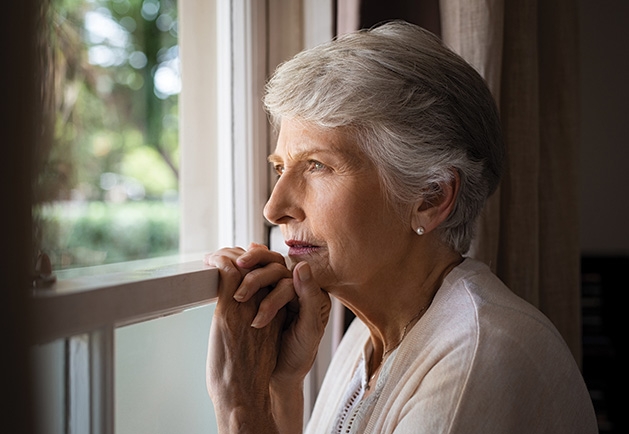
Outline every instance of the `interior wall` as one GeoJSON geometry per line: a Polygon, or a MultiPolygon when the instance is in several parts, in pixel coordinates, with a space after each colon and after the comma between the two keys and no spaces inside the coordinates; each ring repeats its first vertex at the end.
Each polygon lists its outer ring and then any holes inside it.
{"type": "Polygon", "coordinates": [[[629,254],[629,87],[628,83],[629,59],[627,52],[629,37],[627,26],[629,19],[629,2],[614,0],[579,0],[581,63],[581,138],[580,161],[580,240],[583,253],[601,255],[629,254]]]}
{"type": "Polygon", "coordinates": [[[29,318],[28,303],[28,285],[32,283],[31,268],[31,181],[32,151],[42,130],[37,122],[40,113],[36,106],[38,88],[33,85],[37,72],[33,48],[37,42],[36,33],[39,1],[34,0],[3,3],[4,17],[9,17],[0,28],[0,49],[3,65],[0,71],[0,117],[2,124],[2,158],[0,174],[0,196],[3,200],[0,252],[1,271],[0,278],[0,339],[2,343],[3,368],[0,377],[0,416],[2,431],[20,434],[29,434],[33,433],[30,394],[30,373],[28,361],[29,318]]]}

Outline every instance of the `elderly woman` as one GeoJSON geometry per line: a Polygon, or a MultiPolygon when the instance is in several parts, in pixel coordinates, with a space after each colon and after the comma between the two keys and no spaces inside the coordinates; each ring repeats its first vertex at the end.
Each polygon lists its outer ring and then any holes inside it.
{"type": "Polygon", "coordinates": [[[367,31],[353,33],[301,53],[278,68],[269,83],[264,103],[279,132],[276,149],[269,159],[279,177],[264,211],[266,219],[280,226],[289,250],[288,259],[257,244],[247,249],[227,248],[206,256],[206,262],[220,269],[219,295],[210,335],[207,382],[221,433],[297,433],[303,430],[303,381],[312,365],[329,315],[331,295],[356,314],[333,359],[306,429],[308,433],[597,433],[592,404],[576,362],[556,329],[542,313],[512,293],[484,264],[465,256],[474,234],[475,220],[500,180],[504,151],[495,103],[482,78],[458,56],[444,47],[436,37],[409,23],[392,22],[367,31]]]}

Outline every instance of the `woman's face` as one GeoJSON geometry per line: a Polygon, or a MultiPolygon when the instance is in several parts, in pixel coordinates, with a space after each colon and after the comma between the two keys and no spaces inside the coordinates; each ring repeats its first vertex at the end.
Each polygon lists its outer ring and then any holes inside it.
{"type": "Polygon", "coordinates": [[[360,150],[350,134],[341,129],[324,129],[296,120],[285,119],[282,123],[275,152],[268,158],[280,176],[263,213],[270,222],[280,225],[293,262],[308,261],[320,286],[333,293],[344,292],[342,288],[368,284],[384,284],[395,272],[395,266],[403,262],[414,235],[409,222],[404,222],[386,200],[380,185],[375,168],[360,150]]]}

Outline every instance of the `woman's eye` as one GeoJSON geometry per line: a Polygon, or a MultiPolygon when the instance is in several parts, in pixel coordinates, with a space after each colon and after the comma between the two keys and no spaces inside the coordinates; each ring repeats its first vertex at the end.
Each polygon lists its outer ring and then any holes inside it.
{"type": "Polygon", "coordinates": [[[310,171],[320,171],[325,169],[326,167],[325,165],[315,160],[310,160],[309,162],[310,166],[309,167],[310,171]]]}
{"type": "Polygon", "coordinates": [[[278,177],[282,175],[284,173],[285,169],[283,165],[276,164],[275,166],[274,164],[274,169],[278,177]]]}

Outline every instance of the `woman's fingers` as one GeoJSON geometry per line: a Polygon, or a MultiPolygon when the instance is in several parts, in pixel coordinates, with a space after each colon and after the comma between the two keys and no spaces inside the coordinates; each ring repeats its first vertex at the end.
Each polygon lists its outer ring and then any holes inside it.
{"type": "Polygon", "coordinates": [[[243,273],[243,276],[251,270],[274,263],[281,265],[285,267],[286,263],[285,259],[280,253],[269,250],[266,246],[255,243],[251,243],[247,251],[239,247],[229,248],[223,248],[217,251],[210,253],[204,255],[204,263],[211,266],[216,266],[217,258],[225,256],[231,259],[243,273]]]}
{"type": "Polygon", "coordinates": [[[239,247],[233,247],[231,248],[223,248],[218,250],[214,252],[208,253],[204,255],[204,262],[208,265],[215,265],[214,261],[216,257],[225,256],[232,258],[235,262],[238,257],[242,256],[245,252],[245,250],[239,247]]]}
{"type": "Polygon", "coordinates": [[[311,368],[317,353],[319,344],[324,333],[328,321],[331,308],[331,303],[329,295],[321,289],[312,274],[309,264],[302,262],[296,265],[293,271],[292,283],[296,296],[297,303],[292,303],[288,307],[296,304],[298,308],[288,329],[284,332],[282,340],[282,348],[274,376],[277,382],[281,383],[292,384],[296,381],[301,381],[311,368]]]}
{"type": "Polygon", "coordinates": [[[228,258],[240,272],[242,280],[240,287],[235,291],[234,298],[240,302],[246,302],[259,290],[268,286],[274,287],[277,282],[284,278],[291,277],[292,273],[286,267],[285,259],[280,253],[271,251],[266,246],[255,243],[251,243],[247,251],[240,248],[224,248],[210,254],[206,254],[203,261],[208,265],[219,267],[220,266],[226,267],[225,258],[228,258]]]}
{"type": "Polygon", "coordinates": [[[225,261],[231,262],[231,265],[237,269],[240,273],[241,278],[245,276],[250,270],[239,266],[237,263],[237,259],[245,252],[242,248],[234,247],[236,248],[223,248],[215,252],[209,253],[204,255],[204,263],[210,266],[214,266],[220,269],[222,267],[227,269],[227,264],[225,261]]]}
{"type": "Polygon", "coordinates": [[[251,243],[247,251],[238,257],[237,262],[239,267],[251,269],[258,267],[267,265],[271,263],[277,263],[284,266],[286,265],[284,257],[280,253],[269,250],[265,245],[255,243],[251,243]]]}
{"type": "Polygon", "coordinates": [[[228,256],[217,256],[213,258],[212,265],[217,267],[219,271],[219,281],[218,292],[219,300],[228,297],[232,298],[239,286],[242,280],[242,272],[228,256]]]}
{"type": "Polygon", "coordinates": [[[262,328],[268,325],[282,308],[295,299],[295,292],[293,286],[292,279],[288,278],[284,278],[278,282],[271,292],[261,301],[256,315],[251,324],[252,327],[257,328],[262,328]]]}
{"type": "Polygon", "coordinates": [[[283,265],[274,262],[259,268],[257,268],[247,274],[242,281],[234,296],[237,301],[244,302],[248,301],[255,293],[261,289],[269,286],[274,287],[282,279],[292,277],[292,273],[283,265]]]}
{"type": "Polygon", "coordinates": [[[296,294],[299,301],[299,319],[296,324],[296,333],[298,337],[312,335],[313,333],[318,335],[320,339],[323,335],[328,321],[331,308],[331,301],[329,296],[326,292],[322,290],[314,279],[309,264],[302,262],[297,265],[293,271],[293,282],[296,294]]]}
{"type": "Polygon", "coordinates": [[[293,272],[286,267],[285,259],[280,253],[271,251],[264,245],[252,243],[246,251],[240,248],[224,248],[204,256],[204,263],[219,268],[221,280],[219,287],[219,300],[218,307],[224,304],[220,301],[226,297],[232,297],[237,302],[246,303],[254,297],[259,301],[259,308],[251,324],[255,328],[262,328],[268,325],[282,308],[297,298],[292,283],[293,272]],[[264,294],[260,300],[260,292],[264,294]]]}

